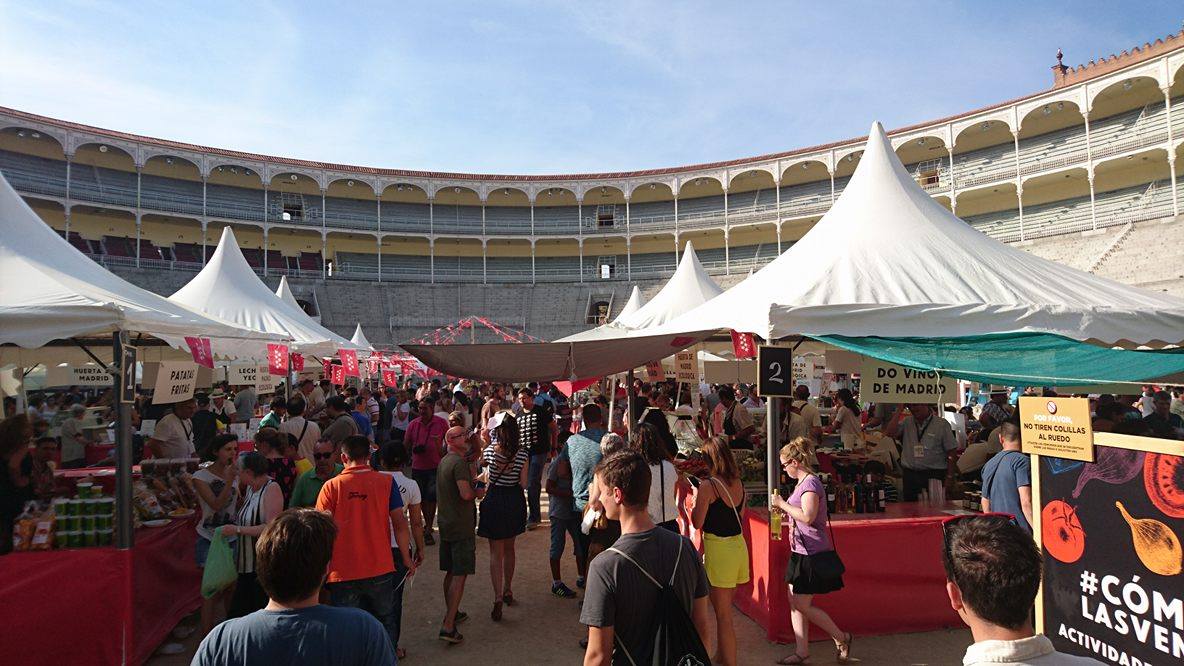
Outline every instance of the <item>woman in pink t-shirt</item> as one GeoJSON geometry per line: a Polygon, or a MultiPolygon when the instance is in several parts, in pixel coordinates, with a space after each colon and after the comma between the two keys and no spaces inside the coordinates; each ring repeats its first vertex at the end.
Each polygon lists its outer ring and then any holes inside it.
{"type": "Polygon", "coordinates": [[[791,539],[791,557],[785,578],[790,587],[791,617],[796,643],[795,652],[781,660],[778,664],[804,664],[809,656],[809,626],[811,622],[828,632],[835,642],[839,663],[847,663],[853,636],[841,630],[826,612],[812,605],[813,596],[842,589],[842,565],[827,532],[828,518],[823,484],[813,472],[809,462],[813,456],[813,442],[805,437],[798,437],[781,449],[780,458],[784,471],[798,483],[788,499],[776,499],[774,510],[781,510],[792,520],[791,539]]]}

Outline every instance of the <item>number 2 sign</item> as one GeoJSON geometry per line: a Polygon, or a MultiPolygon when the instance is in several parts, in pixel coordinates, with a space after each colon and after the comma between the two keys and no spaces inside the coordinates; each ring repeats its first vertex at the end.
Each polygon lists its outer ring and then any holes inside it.
{"type": "Polygon", "coordinates": [[[791,374],[792,360],[792,349],[788,347],[776,347],[763,345],[758,348],[758,363],[759,367],[758,390],[762,397],[791,397],[793,388],[791,374]]]}

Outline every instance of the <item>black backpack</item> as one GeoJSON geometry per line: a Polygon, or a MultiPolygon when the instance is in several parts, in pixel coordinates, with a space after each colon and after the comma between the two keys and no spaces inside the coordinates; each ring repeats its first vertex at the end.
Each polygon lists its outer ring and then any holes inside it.
{"type": "MultiPolygon", "coordinates": [[[[711,661],[690,616],[673,588],[673,581],[677,573],[685,540],[680,537],[678,555],[669,581],[664,585],[652,576],[631,557],[614,547],[607,548],[631,562],[652,582],[659,588],[658,598],[650,631],[654,641],[651,656],[641,663],[631,655],[617,636],[613,642],[625,659],[621,663],[639,666],[643,663],[655,666],[709,666],[711,661]]],[[[614,657],[614,664],[619,660],[614,657]]]]}

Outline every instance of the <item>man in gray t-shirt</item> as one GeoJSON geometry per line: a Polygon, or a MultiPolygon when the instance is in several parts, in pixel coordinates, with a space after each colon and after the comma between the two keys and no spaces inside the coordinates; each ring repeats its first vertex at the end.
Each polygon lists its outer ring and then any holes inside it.
{"type": "Polygon", "coordinates": [[[654,637],[651,633],[660,589],[646,574],[665,584],[673,579],[672,586],[696,626],[701,640],[708,636],[708,586],[704,568],[691,544],[682,536],[655,526],[647,511],[651,471],[641,454],[631,450],[616,453],[605,459],[597,469],[595,478],[607,517],[621,521],[622,534],[611,549],[603,552],[590,563],[587,586],[580,622],[590,627],[585,663],[610,664],[616,638],[637,664],[651,662],[654,637]]]}

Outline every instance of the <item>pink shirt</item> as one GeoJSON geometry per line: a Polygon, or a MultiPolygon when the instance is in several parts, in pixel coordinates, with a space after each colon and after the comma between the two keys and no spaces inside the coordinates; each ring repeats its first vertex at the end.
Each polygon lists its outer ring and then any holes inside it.
{"type": "Polygon", "coordinates": [[[817,514],[813,522],[808,525],[795,520],[792,532],[791,551],[801,554],[815,554],[833,549],[827,530],[827,517],[826,492],[824,486],[818,477],[812,474],[799,481],[786,503],[801,509],[802,503],[802,495],[808,492],[816,493],[819,505],[817,514]]]}
{"type": "Polygon", "coordinates": [[[411,452],[413,470],[435,470],[438,466],[442,457],[440,450],[443,444],[444,435],[449,427],[447,420],[434,415],[426,425],[418,415],[409,425],[404,436],[404,442],[411,452]]]}

